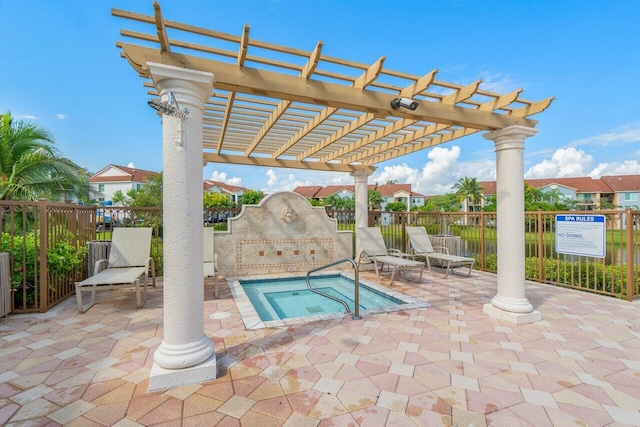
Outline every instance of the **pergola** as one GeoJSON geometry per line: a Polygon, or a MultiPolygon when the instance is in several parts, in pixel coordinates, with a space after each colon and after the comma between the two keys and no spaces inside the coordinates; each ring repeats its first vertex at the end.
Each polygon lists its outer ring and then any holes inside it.
{"type": "Polygon", "coordinates": [[[437,79],[437,69],[420,76],[384,68],[384,56],[370,65],[324,55],[322,41],[307,51],[250,39],[248,25],[237,36],[164,19],[159,3],[155,2],[153,16],[113,9],[112,15],[148,25],[148,32],[122,29],[120,34],[130,42],[116,42],[122,54],[143,79],[151,97],[166,102],[174,96],[179,106],[189,108],[188,120],[163,115],[163,159],[165,186],[165,338],[154,356],[155,364],[149,388],[161,388],[203,380],[215,378],[215,354],[211,341],[203,334],[202,307],[194,299],[202,299],[201,215],[202,163],[210,162],[352,173],[356,184],[356,226],[366,226],[366,183],[376,164],[482,131],[489,131],[484,137],[495,142],[497,161],[498,230],[498,293],[484,312],[518,323],[539,319],[524,294],[524,255],[523,154],[525,138],[535,134],[536,121],[529,117],[546,109],[554,98],[534,102],[520,97],[521,89],[505,94],[482,90],[480,80],[464,86],[437,79]],[[417,109],[398,107],[394,101],[404,98],[417,102],[417,109]],[[191,374],[179,373],[187,368],[191,374]]]}

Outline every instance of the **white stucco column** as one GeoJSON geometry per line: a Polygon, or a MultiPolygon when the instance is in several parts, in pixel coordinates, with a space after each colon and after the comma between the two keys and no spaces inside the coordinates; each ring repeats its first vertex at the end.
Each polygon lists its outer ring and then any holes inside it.
{"type": "Polygon", "coordinates": [[[168,101],[169,91],[174,95],[180,109],[186,108],[189,112],[188,118],[182,119],[165,114],[162,118],[163,128],[163,235],[164,269],[163,295],[164,301],[164,338],[154,355],[154,365],[151,371],[149,389],[154,390],[196,383],[217,378],[214,345],[211,339],[204,334],[203,218],[202,167],[203,163],[202,120],[204,104],[212,89],[213,74],[160,64],[148,63],[152,79],[163,101],[168,101]]]}
{"type": "Polygon", "coordinates": [[[524,213],[524,152],[525,138],[535,135],[537,130],[529,127],[511,126],[482,135],[487,139],[494,141],[496,156],[497,233],[497,293],[490,303],[484,306],[483,310],[487,315],[519,324],[541,320],[541,314],[533,309],[525,294],[525,236],[524,213]]]}
{"type": "MultiPolygon", "coordinates": [[[[357,228],[368,226],[368,187],[367,182],[368,178],[372,173],[368,171],[357,171],[351,173],[355,180],[355,221],[356,231],[357,233],[357,228]]],[[[355,257],[358,257],[361,251],[361,248],[356,247],[355,257]]]]}

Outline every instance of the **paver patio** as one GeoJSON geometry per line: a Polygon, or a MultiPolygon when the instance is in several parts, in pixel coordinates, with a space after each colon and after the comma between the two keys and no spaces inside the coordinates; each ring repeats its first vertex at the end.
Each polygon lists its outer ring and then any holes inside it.
{"type": "MultiPolygon", "coordinates": [[[[263,426],[406,426],[493,425],[497,426],[640,425],[640,302],[629,302],[541,284],[527,282],[527,295],[535,308],[543,313],[543,322],[518,326],[484,316],[482,306],[496,293],[496,275],[474,271],[470,277],[427,275],[421,285],[399,279],[392,288],[432,303],[431,308],[365,316],[362,320],[338,319],[280,328],[246,330],[226,283],[221,286],[220,299],[215,301],[211,282],[205,285],[205,332],[214,340],[218,361],[217,381],[147,394],[148,378],[154,352],[162,338],[162,281],[157,289],[151,289],[145,307],[136,311],[132,292],[99,293],[96,305],[84,314],[78,314],[73,296],[47,313],[11,316],[0,320],[0,424],[10,426],[102,425],[263,426]],[[220,311],[231,315],[220,319],[220,311]]],[[[364,273],[364,277],[375,281],[375,274],[364,273]]]]}

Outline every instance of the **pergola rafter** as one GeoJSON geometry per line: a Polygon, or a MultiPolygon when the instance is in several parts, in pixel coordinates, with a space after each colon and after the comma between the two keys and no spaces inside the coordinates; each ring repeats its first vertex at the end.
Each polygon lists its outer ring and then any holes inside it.
{"type": "MultiPolygon", "coordinates": [[[[155,2],[153,16],[113,9],[112,15],[150,25],[150,32],[143,32],[123,29],[120,34],[134,43],[117,42],[123,55],[143,78],[150,78],[148,63],[152,62],[214,73],[214,88],[205,104],[203,119],[204,158],[208,161],[264,166],[350,172],[371,170],[378,163],[478,132],[496,130],[515,125],[534,127],[537,122],[529,117],[546,109],[554,98],[533,102],[519,97],[522,90],[501,94],[481,89],[481,80],[464,86],[435,79],[437,70],[418,76],[383,68],[384,56],[369,65],[322,54],[323,44],[319,41],[312,51],[285,47],[249,38],[249,25],[237,36],[164,19],[159,4],[155,2]],[[412,98],[420,104],[415,111],[391,108],[391,101],[398,97],[412,98]]],[[[150,96],[159,96],[155,90],[150,90],[150,96]]],[[[148,79],[144,84],[153,87],[148,79]]]]}

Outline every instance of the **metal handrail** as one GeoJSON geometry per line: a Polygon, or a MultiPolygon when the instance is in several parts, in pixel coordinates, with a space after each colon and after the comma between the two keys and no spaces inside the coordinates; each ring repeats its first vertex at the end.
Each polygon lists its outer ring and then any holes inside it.
{"type": "Polygon", "coordinates": [[[359,314],[359,273],[357,264],[352,258],[345,258],[320,267],[318,267],[307,272],[306,281],[307,288],[311,291],[315,293],[340,303],[345,307],[345,314],[352,314],[352,319],[357,320],[362,318],[359,314]],[[351,313],[348,305],[344,300],[322,292],[311,287],[310,280],[310,275],[315,272],[344,263],[345,262],[351,263],[354,269],[354,307],[355,313],[351,313]]]}

